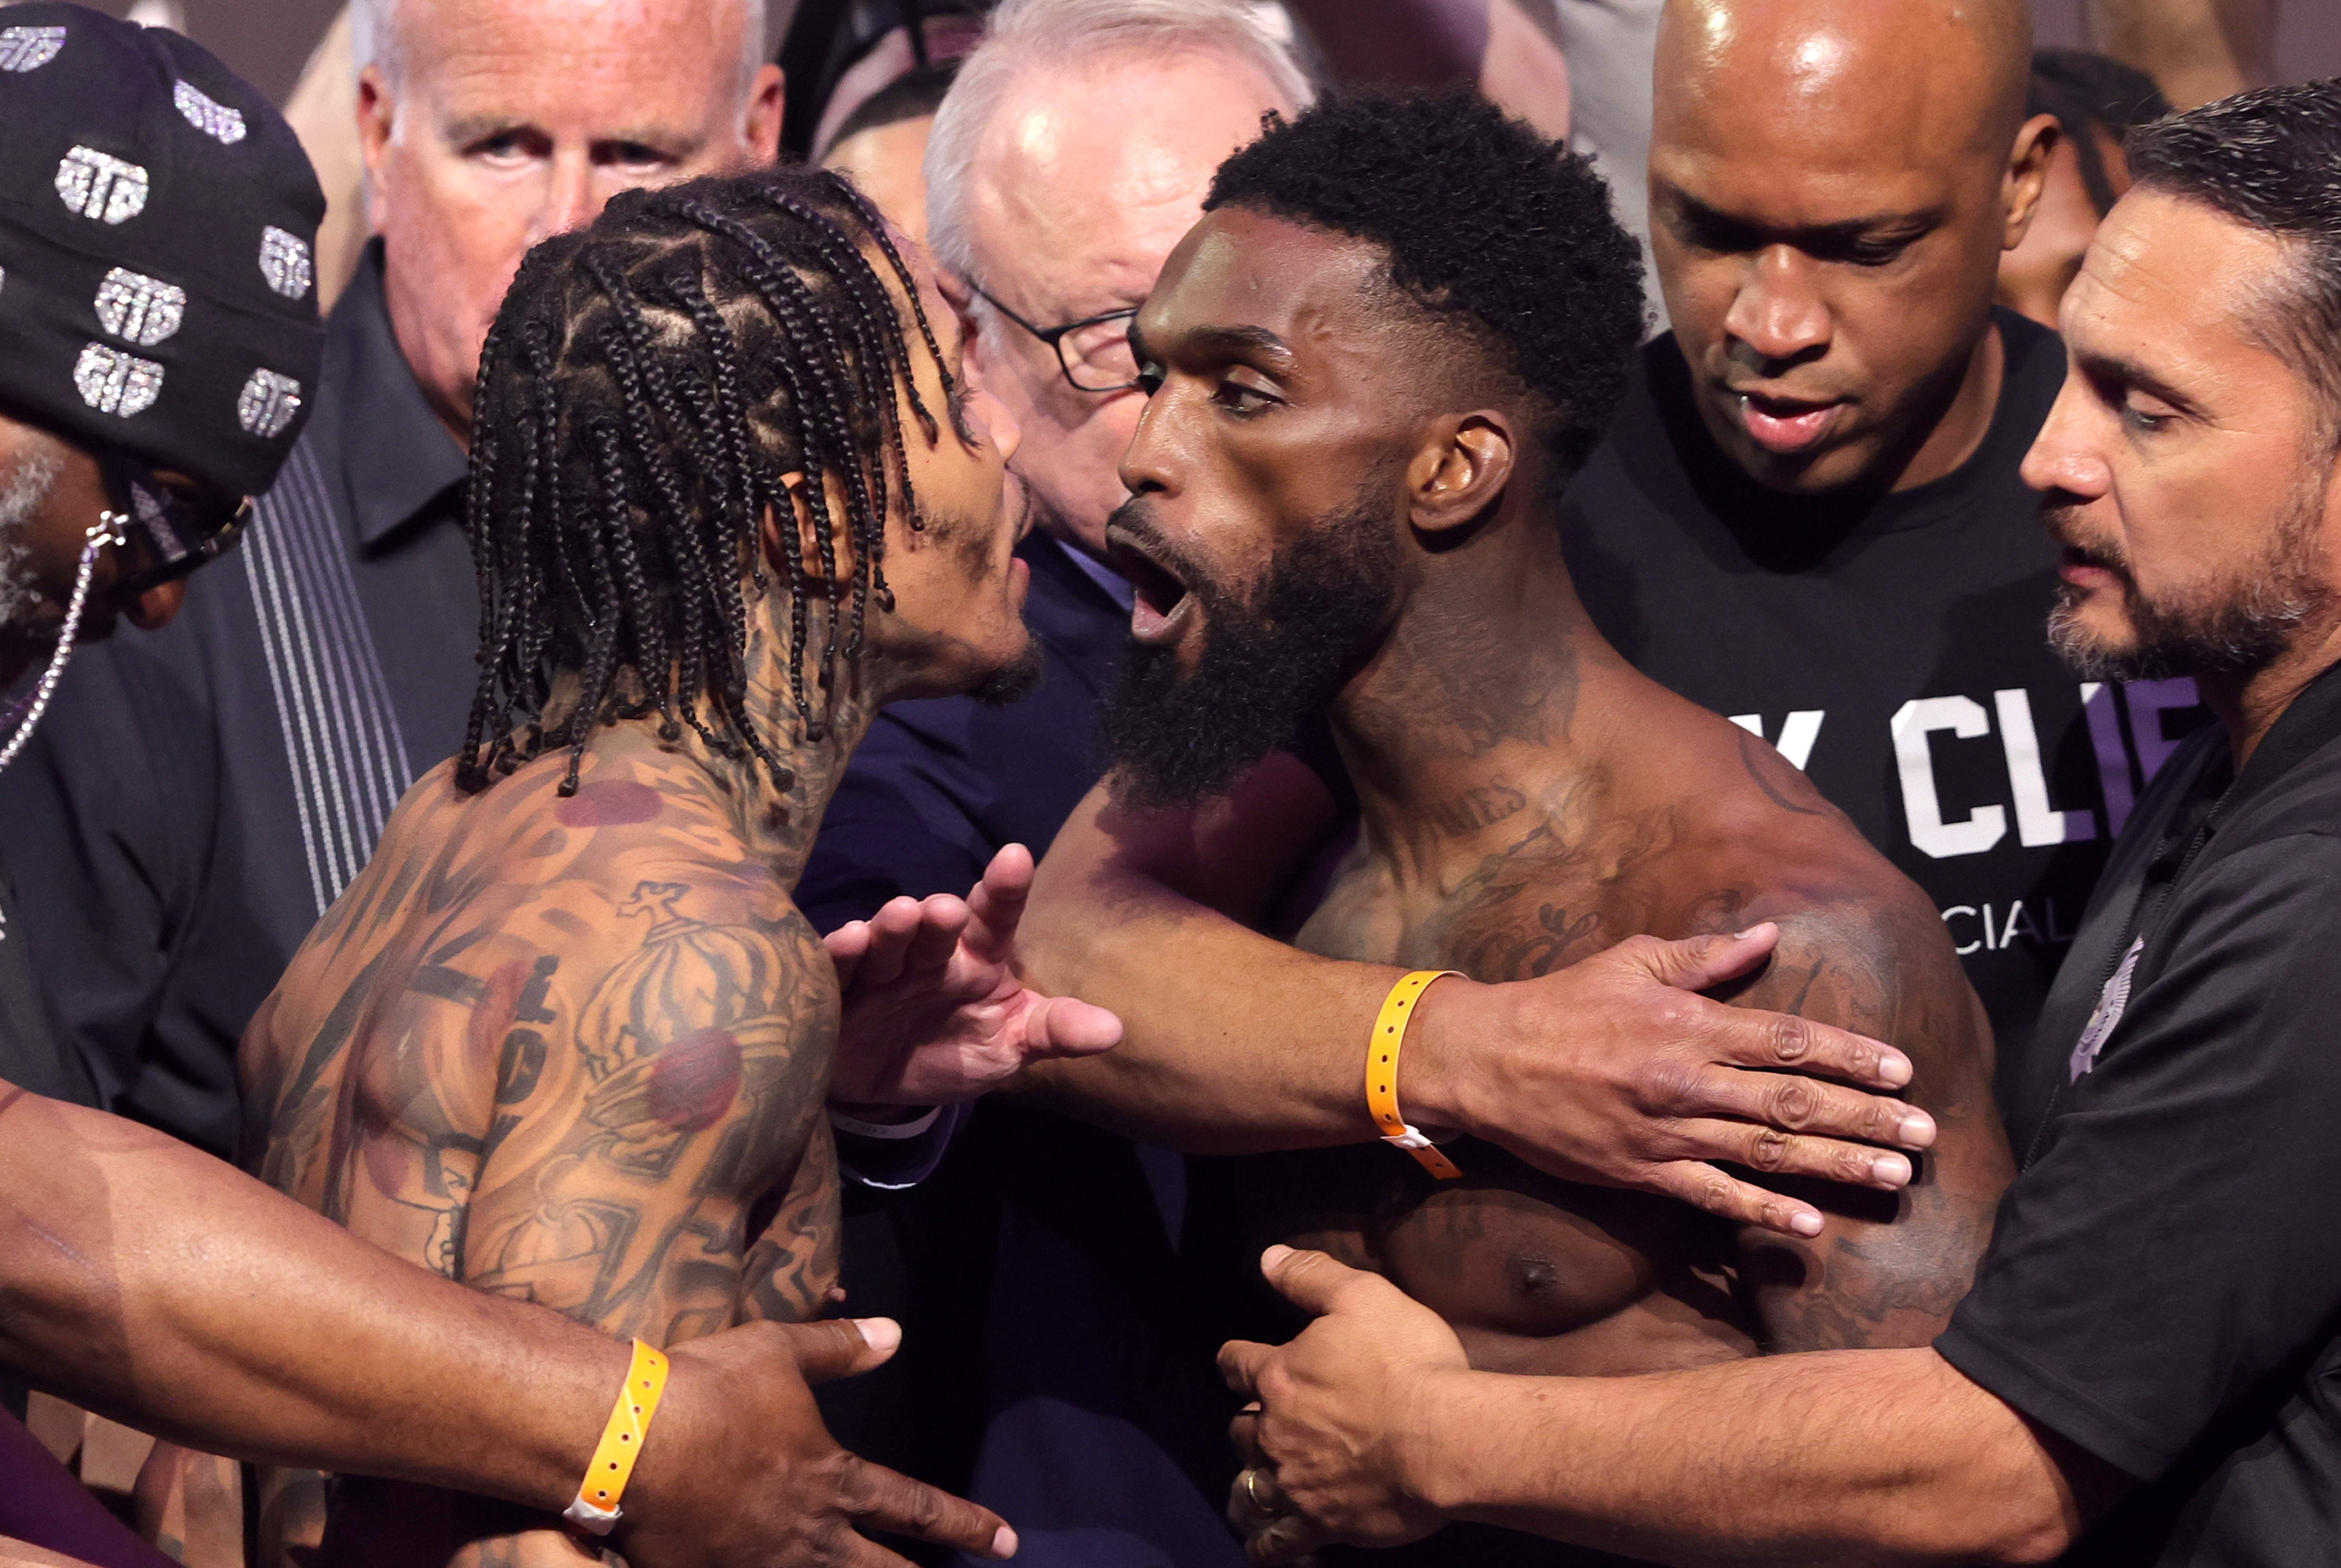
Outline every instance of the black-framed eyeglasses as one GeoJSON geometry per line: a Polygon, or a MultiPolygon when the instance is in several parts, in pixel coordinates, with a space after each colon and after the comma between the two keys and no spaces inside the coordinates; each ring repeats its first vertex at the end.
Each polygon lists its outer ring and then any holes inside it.
{"type": "Polygon", "coordinates": [[[1125,307],[1051,328],[1042,328],[1026,320],[981,286],[971,284],[971,288],[1012,323],[1053,350],[1067,382],[1078,390],[1096,394],[1109,394],[1141,388],[1139,367],[1128,338],[1129,325],[1138,313],[1137,307],[1125,307]]]}
{"type": "Polygon", "coordinates": [[[252,514],[251,499],[192,494],[165,484],[140,458],[118,451],[104,454],[99,463],[110,499],[130,525],[122,532],[126,563],[116,583],[117,592],[134,594],[183,577],[235,547],[252,514]]]}

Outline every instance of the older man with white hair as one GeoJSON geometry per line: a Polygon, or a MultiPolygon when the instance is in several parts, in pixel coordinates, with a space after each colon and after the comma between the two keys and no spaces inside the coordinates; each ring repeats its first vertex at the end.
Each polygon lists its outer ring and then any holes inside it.
{"type": "MultiPolygon", "coordinates": [[[[1117,471],[1145,404],[1125,333],[1164,260],[1195,220],[1216,165],[1258,134],[1264,112],[1296,112],[1313,94],[1274,9],[1230,0],[1006,0],[939,109],[926,153],[929,244],[971,327],[966,372],[1009,406],[1024,434],[1014,462],[1034,523],[1019,553],[1031,570],[1026,614],[1043,657],[1043,681],[1029,698],[1004,709],[958,697],[895,704],[878,719],[848,771],[797,893],[800,905],[825,932],[892,906],[881,924],[914,918],[907,896],[966,892],[1001,846],[1021,842],[1040,854],[1095,778],[1093,713],[1125,643],[1131,589],[1103,561],[1105,521],[1126,496],[1117,471]]],[[[906,1362],[829,1407],[850,1446],[975,1490],[1018,1523],[1024,1562],[1239,1563],[1241,1555],[1217,1517],[1230,1463],[1209,1342],[1179,1249],[1188,1202],[1182,1160],[1050,1115],[987,1103],[971,1113],[942,1175],[883,1213],[848,1220],[847,1286],[858,1312],[882,1301],[906,1314],[906,1362]]],[[[1194,1234],[1225,1241],[1199,1213],[1194,1234]]]]}
{"type": "MultiPolygon", "coordinates": [[[[374,240],[333,315],[313,419],[274,489],[262,498],[242,556],[204,583],[178,623],[152,640],[91,650],[0,794],[0,841],[23,879],[60,890],[23,932],[96,1083],[101,1103],[224,1154],[238,1137],[234,1052],[246,1022],[315,921],[369,856],[386,814],[412,779],[456,748],[473,684],[477,602],[458,505],[479,348],[508,282],[530,245],[590,219],[615,192],[772,159],[782,103],[778,70],[765,64],[763,0],[359,0],[357,109],[374,240]]],[[[268,257],[272,285],[295,297],[311,286],[312,255],[289,244],[268,257]]]]}

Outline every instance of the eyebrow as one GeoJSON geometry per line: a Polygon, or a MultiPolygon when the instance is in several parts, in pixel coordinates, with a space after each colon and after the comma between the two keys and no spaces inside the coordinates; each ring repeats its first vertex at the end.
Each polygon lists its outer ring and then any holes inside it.
{"type": "Polygon", "coordinates": [[[1793,237],[1842,243],[1905,230],[1918,232],[1939,226],[1948,215],[1948,208],[1938,206],[1909,211],[1876,213],[1822,225],[1781,226],[1767,225],[1717,209],[1676,188],[1669,187],[1669,195],[1691,224],[1710,228],[1738,230],[1766,238],[1793,237]]]}
{"type": "MultiPolygon", "coordinates": [[[[680,131],[672,127],[631,126],[593,135],[589,143],[593,145],[624,143],[647,146],[676,159],[686,158],[700,150],[707,139],[702,133],[680,131]]],[[[542,128],[526,117],[483,114],[467,115],[444,123],[442,133],[447,144],[463,147],[496,135],[528,131],[542,133],[542,128]]]]}
{"type": "Polygon", "coordinates": [[[2201,405],[2147,366],[2116,355],[2075,351],[2072,357],[2088,378],[2144,391],[2189,415],[2200,415],[2201,405]]]}
{"type": "MultiPolygon", "coordinates": [[[[1200,326],[1175,334],[1177,341],[1190,350],[1233,355],[1252,354],[1289,362],[1294,357],[1288,341],[1267,328],[1252,325],[1226,326],[1200,326]]],[[[1146,356],[1151,346],[1133,321],[1130,335],[1133,348],[1142,359],[1146,356]]]]}

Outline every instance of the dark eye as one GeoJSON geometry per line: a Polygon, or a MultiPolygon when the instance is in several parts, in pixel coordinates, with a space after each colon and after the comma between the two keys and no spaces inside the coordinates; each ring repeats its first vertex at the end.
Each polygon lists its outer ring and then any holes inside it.
{"type": "Polygon", "coordinates": [[[1213,401],[1230,412],[1240,415],[1255,414],[1277,403],[1277,399],[1261,389],[1240,382],[1230,379],[1220,382],[1213,394],[1213,401]]]}
{"type": "Polygon", "coordinates": [[[1161,365],[1151,361],[1142,361],[1139,366],[1137,374],[1138,386],[1149,399],[1161,389],[1166,378],[1166,374],[1161,365]]]}
{"type": "Polygon", "coordinates": [[[610,145],[607,155],[609,162],[625,166],[639,168],[661,165],[670,161],[664,152],[643,144],[629,142],[619,142],[610,145]]]}
{"type": "Polygon", "coordinates": [[[539,155],[542,150],[536,138],[523,126],[496,132],[473,142],[465,150],[466,155],[494,164],[515,165],[539,155]]]}

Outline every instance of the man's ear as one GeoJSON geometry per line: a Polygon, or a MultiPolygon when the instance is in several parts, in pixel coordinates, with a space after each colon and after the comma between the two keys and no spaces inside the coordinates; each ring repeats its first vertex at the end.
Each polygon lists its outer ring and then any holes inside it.
{"type": "Polygon", "coordinates": [[[378,67],[369,64],[360,74],[355,95],[354,112],[359,145],[367,181],[370,185],[379,178],[378,166],[384,151],[394,132],[395,100],[378,67]]]}
{"type": "Polygon", "coordinates": [[[777,65],[767,64],[760,67],[751,85],[742,135],[753,166],[768,165],[777,161],[786,101],[784,75],[777,65]]]}
{"type": "Polygon", "coordinates": [[[2064,134],[2054,115],[2044,114],[2030,117],[2020,129],[2010,153],[2004,185],[2006,217],[2003,249],[2012,250],[2021,244],[2037,211],[2043,192],[2051,159],[2064,134]]]}
{"type": "Polygon", "coordinates": [[[1409,466],[1407,478],[1410,521],[1414,527],[1434,534],[1468,524],[1483,514],[1500,495],[1514,474],[1517,459],[1515,434],[1506,415],[1495,410],[1480,410],[1468,414],[1439,416],[1409,466]]]}

